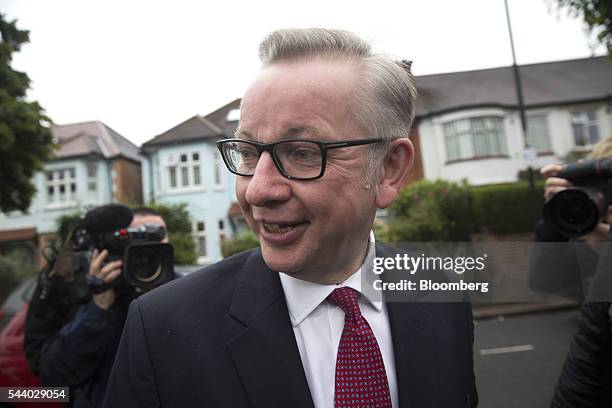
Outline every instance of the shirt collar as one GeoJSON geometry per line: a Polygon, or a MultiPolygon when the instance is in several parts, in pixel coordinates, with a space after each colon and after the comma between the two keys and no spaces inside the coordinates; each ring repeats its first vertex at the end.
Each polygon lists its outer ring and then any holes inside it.
{"type": "Polygon", "coordinates": [[[294,327],[300,324],[320,304],[331,294],[334,289],[345,286],[349,287],[356,290],[361,293],[378,312],[382,311],[382,303],[378,301],[374,301],[368,298],[361,290],[361,274],[365,266],[372,266],[375,255],[375,240],[373,232],[370,233],[368,253],[364,262],[350,277],[343,282],[338,284],[320,284],[306,281],[295,278],[284,273],[280,273],[280,279],[285,295],[292,324],[294,327]]]}

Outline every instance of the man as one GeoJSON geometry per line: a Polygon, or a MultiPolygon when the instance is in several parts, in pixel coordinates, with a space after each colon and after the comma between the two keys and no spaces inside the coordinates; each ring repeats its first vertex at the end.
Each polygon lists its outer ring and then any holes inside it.
{"type": "MultiPolygon", "coordinates": [[[[127,314],[129,303],[139,294],[130,286],[120,286],[92,294],[89,302],[71,307],[66,316],[61,316],[49,306],[39,300],[39,290],[35,295],[29,311],[25,343],[29,361],[34,371],[40,375],[41,383],[46,386],[70,386],[70,407],[99,407],[102,403],[108,380],[127,314]]],[[[115,204],[96,208],[99,212],[108,209],[108,213],[116,212],[122,217],[124,213],[129,218],[112,225],[135,227],[146,225],[158,225],[166,228],[166,224],[160,215],[152,209],[143,207],[131,211],[126,207],[115,204]]],[[[104,263],[109,255],[108,250],[101,251],[94,250],[89,263],[89,275],[109,284],[116,280],[122,274],[122,260],[104,263]]],[[[167,233],[161,242],[168,243],[167,233]]],[[[101,226],[97,228],[108,228],[108,226],[101,226]]]]}
{"type": "MultiPolygon", "coordinates": [[[[355,407],[359,406],[456,407],[474,406],[477,401],[472,366],[472,322],[468,304],[374,303],[358,292],[361,272],[375,250],[369,244],[376,209],[390,206],[408,174],[414,151],[407,137],[414,113],[415,88],[407,66],[371,52],[369,45],[351,33],[331,29],[280,30],[269,35],[259,47],[263,68],[242,99],[240,123],[235,138],[218,143],[228,169],[237,174],[237,197],[248,224],[259,237],[262,248],[237,255],[145,295],[132,303],[104,405],[132,407],[187,406],[218,407],[355,407]]],[[[376,256],[393,256],[391,251],[376,247],[376,256]]]]}

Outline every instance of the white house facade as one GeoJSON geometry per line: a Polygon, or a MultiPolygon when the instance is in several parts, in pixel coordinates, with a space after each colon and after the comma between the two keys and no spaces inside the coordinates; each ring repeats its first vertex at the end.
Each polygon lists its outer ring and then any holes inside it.
{"type": "Polygon", "coordinates": [[[235,201],[235,177],[226,169],[216,145],[217,141],[223,138],[230,137],[237,123],[237,112],[239,101],[235,101],[206,116],[195,116],[143,144],[142,152],[145,157],[142,168],[143,187],[145,200],[171,204],[185,203],[192,218],[192,230],[198,256],[198,263],[207,264],[222,259],[221,244],[224,239],[233,236],[238,227],[230,214],[230,209],[235,201]]]}
{"type": "Polygon", "coordinates": [[[9,254],[17,250],[27,252],[29,260],[34,263],[36,252],[46,244],[49,237],[56,231],[58,217],[96,206],[116,202],[131,204],[142,203],[142,189],[140,163],[141,158],[137,147],[100,121],[89,122],[58,126],[53,126],[51,130],[58,147],[55,151],[53,160],[46,162],[43,170],[34,175],[33,183],[37,191],[27,212],[23,213],[16,211],[9,214],[0,214],[0,254],[9,254]]]}
{"type": "Polygon", "coordinates": [[[416,78],[420,96],[417,102],[416,132],[412,136],[418,138],[423,177],[427,179],[467,180],[474,185],[514,182],[529,165],[536,169],[547,163],[559,162],[572,150],[589,151],[595,143],[612,134],[612,64],[604,57],[521,66],[526,111],[527,135],[523,136],[513,75],[509,67],[475,71],[425,76],[416,78]],[[527,141],[533,152],[525,154],[527,141]]]}

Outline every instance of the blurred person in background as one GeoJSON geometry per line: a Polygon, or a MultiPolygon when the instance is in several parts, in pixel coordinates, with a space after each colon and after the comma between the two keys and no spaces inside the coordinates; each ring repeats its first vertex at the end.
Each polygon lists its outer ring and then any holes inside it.
{"type": "MultiPolygon", "coordinates": [[[[88,265],[89,279],[93,278],[106,284],[108,288],[97,293],[88,293],[83,302],[62,307],[57,307],[57,299],[41,299],[41,282],[35,293],[27,317],[24,343],[27,357],[33,372],[39,375],[43,386],[70,386],[70,407],[97,407],[101,405],[127,314],[129,303],[140,294],[137,288],[126,284],[112,285],[122,275],[123,260],[107,261],[110,251],[93,249],[88,265]]],[[[121,221],[111,227],[137,227],[147,225],[161,226],[167,231],[165,222],[157,212],[149,208],[142,207],[134,210],[132,221],[121,221]]],[[[101,210],[123,207],[123,211],[132,211],[125,207],[114,204],[97,208],[101,210]]],[[[161,243],[168,243],[168,237],[166,233],[161,243]]]]}
{"type": "MultiPolygon", "coordinates": [[[[612,221],[612,208],[609,204],[607,213],[590,233],[576,239],[571,240],[557,233],[541,220],[536,226],[536,241],[551,242],[578,241],[565,248],[559,245],[546,254],[544,247],[539,248],[536,243],[535,253],[530,266],[530,284],[534,290],[546,293],[563,292],[580,301],[586,300],[582,307],[578,324],[579,328],[573,339],[553,396],[552,407],[559,408],[569,408],[612,407],[612,307],[610,302],[589,302],[589,293],[602,285],[609,287],[602,293],[610,293],[612,266],[610,262],[612,254],[608,245],[603,246],[604,250],[600,253],[601,246],[596,244],[612,241],[610,233],[610,225],[612,221]]],[[[563,165],[551,164],[541,168],[541,173],[546,177],[544,197],[549,200],[556,194],[572,186],[571,181],[557,176],[563,165]]],[[[612,135],[595,145],[590,156],[591,159],[612,158],[612,135]]]]}
{"type": "MultiPolygon", "coordinates": [[[[596,270],[599,259],[598,247],[597,243],[607,242],[612,217],[612,206],[608,206],[608,211],[592,232],[579,237],[570,239],[554,230],[543,219],[537,222],[535,228],[535,242],[569,242],[568,247],[563,245],[534,247],[534,252],[530,260],[529,284],[532,289],[539,293],[553,293],[560,294],[580,302],[584,301],[596,270]]],[[[561,164],[550,164],[545,166],[540,170],[542,175],[546,178],[544,189],[544,196],[547,201],[561,191],[573,186],[570,180],[556,176],[565,167],[561,164]]],[[[594,146],[589,159],[600,159],[612,157],[612,135],[594,146]]]]}

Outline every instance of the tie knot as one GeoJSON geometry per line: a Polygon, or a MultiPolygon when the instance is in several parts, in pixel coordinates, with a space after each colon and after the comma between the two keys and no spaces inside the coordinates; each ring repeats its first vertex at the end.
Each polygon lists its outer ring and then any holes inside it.
{"type": "Polygon", "coordinates": [[[353,289],[348,287],[342,287],[336,289],[329,295],[327,299],[330,303],[335,305],[341,308],[344,312],[346,316],[353,318],[357,318],[361,316],[361,314],[358,302],[359,293],[353,289]]]}

